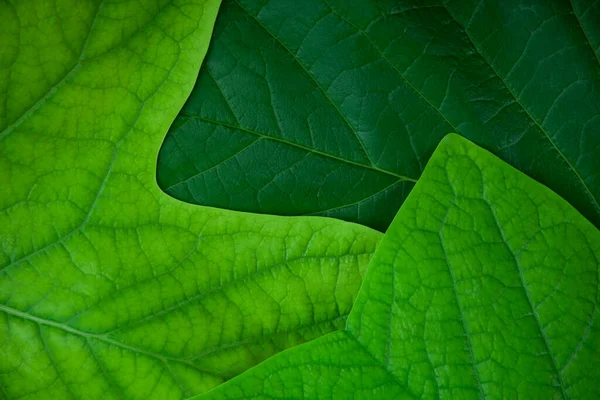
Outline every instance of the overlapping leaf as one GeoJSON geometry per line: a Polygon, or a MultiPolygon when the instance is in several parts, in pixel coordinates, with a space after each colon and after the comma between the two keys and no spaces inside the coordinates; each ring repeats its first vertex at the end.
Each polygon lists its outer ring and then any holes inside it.
{"type": "Polygon", "coordinates": [[[597,397],[600,357],[599,300],[600,232],[559,196],[456,134],[446,138],[434,153],[421,178],[402,207],[376,252],[345,329],[279,354],[197,399],[267,398],[272,399],[351,399],[519,398],[536,399],[597,397]]]}
{"type": "Polygon", "coordinates": [[[295,219],[250,215],[188,205],[168,197],[155,183],[156,158],[163,135],[189,94],[205,53],[219,1],[114,1],[38,0],[0,3],[0,93],[0,318],[0,397],[27,399],[177,399],[205,391],[278,351],[335,329],[344,323],[367,263],[380,235],[363,227],[319,218],[295,219]]]}
{"type": "Polygon", "coordinates": [[[290,0],[226,0],[219,16],[209,55],[190,98],[167,137],[159,158],[158,181],[169,194],[188,202],[240,210],[288,215],[319,214],[354,221],[382,230],[387,227],[440,139],[449,132],[459,132],[562,195],[591,221],[600,227],[600,80],[598,3],[588,0],[558,1],[481,1],[311,0],[299,2],[290,0]]]}

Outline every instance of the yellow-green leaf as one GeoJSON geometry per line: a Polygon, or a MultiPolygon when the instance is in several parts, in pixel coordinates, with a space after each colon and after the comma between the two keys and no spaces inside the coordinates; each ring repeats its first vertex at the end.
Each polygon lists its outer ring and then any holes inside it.
{"type": "Polygon", "coordinates": [[[189,205],[172,199],[158,188],[155,179],[157,153],[164,135],[191,90],[206,51],[219,4],[217,0],[136,1],[132,0],[33,0],[0,3],[0,335],[0,398],[14,399],[178,399],[203,392],[282,349],[341,327],[354,299],[368,260],[381,235],[365,228],[322,218],[296,219],[251,215],[189,205]]]}

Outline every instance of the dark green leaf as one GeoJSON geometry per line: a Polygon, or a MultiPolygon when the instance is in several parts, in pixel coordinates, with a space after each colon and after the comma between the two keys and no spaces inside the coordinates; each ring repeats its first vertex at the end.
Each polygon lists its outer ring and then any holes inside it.
{"type": "Polygon", "coordinates": [[[208,56],[193,93],[167,137],[159,157],[158,180],[161,187],[174,197],[190,202],[239,210],[287,215],[319,214],[355,221],[384,231],[414,183],[437,143],[447,133],[457,131],[548,186],[568,200],[596,225],[600,225],[600,62],[599,5],[590,1],[481,1],[303,0],[241,0],[224,2],[208,56]]]}

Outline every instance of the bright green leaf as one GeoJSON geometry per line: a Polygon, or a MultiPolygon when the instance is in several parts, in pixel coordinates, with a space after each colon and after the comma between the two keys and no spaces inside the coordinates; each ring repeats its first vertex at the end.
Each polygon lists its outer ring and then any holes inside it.
{"type": "Polygon", "coordinates": [[[438,147],[417,184],[402,207],[376,252],[348,322],[347,328],[277,355],[198,399],[268,398],[273,399],[348,399],[522,398],[526,399],[597,398],[600,375],[600,317],[597,309],[599,300],[600,232],[556,194],[459,136],[449,135],[438,147]]]}
{"type": "Polygon", "coordinates": [[[207,47],[219,4],[217,0],[129,1],[31,0],[0,4],[0,183],[0,398],[41,399],[177,399],[203,392],[280,350],[342,327],[380,234],[360,226],[322,218],[288,218],[251,215],[184,204],[164,194],[155,182],[156,159],[161,140],[192,88],[207,47]]]}
{"type": "Polygon", "coordinates": [[[211,47],[195,88],[166,139],[159,158],[158,181],[166,192],[184,201],[232,209],[285,215],[320,214],[357,222],[385,231],[440,139],[449,132],[458,132],[559,193],[595,224],[600,227],[600,41],[600,4],[591,0],[545,1],[333,0],[225,0],[218,18],[211,47]]]}

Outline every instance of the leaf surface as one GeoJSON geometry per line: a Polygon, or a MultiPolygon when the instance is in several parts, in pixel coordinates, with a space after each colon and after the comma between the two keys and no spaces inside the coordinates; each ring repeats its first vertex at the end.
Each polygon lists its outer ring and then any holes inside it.
{"type": "Polygon", "coordinates": [[[599,375],[597,367],[600,361],[599,296],[600,232],[563,199],[484,150],[456,135],[448,135],[439,146],[376,251],[345,331],[339,331],[281,353],[197,399],[238,399],[243,398],[296,399],[369,398],[373,399],[498,398],[596,398],[599,375]]]}
{"type": "Polygon", "coordinates": [[[300,3],[290,0],[226,0],[219,15],[210,50],[191,97],[173,125],[159,154],[158,183],[170,195],[188,202],[238,210],[287,215],[320,214],[357,222],[385,231],[442,136],[455,131],[482,146],[563,196],[598,227],[600,223],[600,119],[599,2],[582,0],[564,1],[480,1],[310,0],[300,3]]]}
{"type": "Polygon", "coordinates": [[[179,399],[203,392],[280,350],[343,326],[370,257],[381,235],[364,227],[321,218],[287,218],[252,215],[189,205],[165,195],[155,183],[156,159],[161,140],[192,88],[207,47],[219,4],[213,0],[179,1],[36,1],[0,2],[1,105],[0,132],[0,376],[0,399],[179,399]]]}

